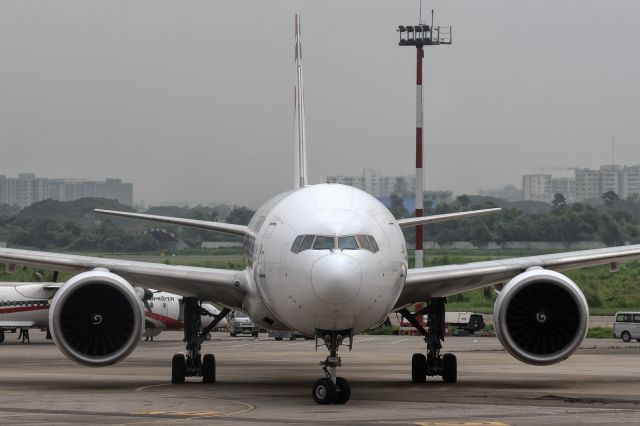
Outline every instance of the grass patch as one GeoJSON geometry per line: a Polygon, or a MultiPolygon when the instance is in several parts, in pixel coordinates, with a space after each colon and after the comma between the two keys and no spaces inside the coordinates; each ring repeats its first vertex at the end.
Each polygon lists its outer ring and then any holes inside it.
{"type": "Polygon", "coordinates": [[[613,333],[613,329],[608,327],[593,327],[595,328],[590,328],[587,333],[587,338],[599,338],[604,339],[613,338],[614,334],[613,333]]]}

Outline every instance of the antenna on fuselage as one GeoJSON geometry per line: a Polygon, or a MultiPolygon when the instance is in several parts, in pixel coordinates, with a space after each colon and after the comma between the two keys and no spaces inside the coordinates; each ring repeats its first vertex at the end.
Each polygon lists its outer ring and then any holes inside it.
{"type": "Polygon", "coordinates": [[[304,100],[303,84],[302,61],[301,35],[300,20],[300,14],[295,14],[295,55],[296,77],[296,83],[294,87],[294,120],[295,142],[295,167],[294,188],[300,188],[307,185],[306,156],[305,131],[304,100]]]}

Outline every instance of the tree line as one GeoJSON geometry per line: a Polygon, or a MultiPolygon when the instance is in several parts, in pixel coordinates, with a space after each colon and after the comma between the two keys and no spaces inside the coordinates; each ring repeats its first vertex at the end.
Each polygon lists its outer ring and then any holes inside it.
{"type": "MultiPolygon", "coordinates": [[[[534,242],[539,241],[564,243],[568,246],[577,241],[600,241],[609,246],[629,243],[640,243],[640,198],[636,196],[621,200],[615,193],[604,193],[601,205],[596,206],[583,203],[568,203],[562,194],[555,194],[552,204],[527,201],[512,202],[490,197],[461,195],[452,202],[435,205],[424,204],[425,215],[438,214],[495,207],[503,208],[500,213],[488,216],[438,223],[425,226],[425,240],[445,245],[454,241],[469,241],[480,248],[491,242],[503,245],[512,241],[534,242]]],[[[48,200],[34,204],[21,210],[11,206],[0,206],[0,241],[5,241],[9,246],[49,250],[65,250],[87,252],[148,252],[160,250],[160,243],[145,231],[153,227],[160,227],[172,233],[192,247],[199,247],[202,241],[242,241],[238,237],[197,229],[138,220],[97,215],[92,211],[96,208],[129,211],[134,210],[116,201],[98,198],[85,198],[68,202],[48,200]]],[[[164,206],[150,207],[145,213],[203,220],[220,221],[246,225],[254,214],[254,210],[241,206],[218,205],[189,207],[164,206]]],[[[390,199],[390,210],[397,219],[412,216],[403,205],[403,190],[400,186],[390,199]]],[[[416,241],[413,228],[405,228],[405,237],[410,245],[416,241]]]]}
{"type": "MultiPolygon", "coordinates": [[[[490,197],[461,195],[453,202],[433,206],[424,204],[425,215],[447,213],[495,207],[502,207],[502,212],[492,215],[440,223],[425,226],[425,240],[435,241],[442,246],[455,241],[469,241],[480,248],[492,242],[502,245],[512,241],[535,242],[560,242],[568,246],[575,242],[584,241],[599,241],[609,246],[621,245],[627,242],[640,244],[640,200],[637,194],[627,199],[620,199],[613,191],[603,194],[601,204],[569,203],[562,194],[555,194],[552,204],[533,202],[512,202],[490,197]]],[[[391,198],[391,211],[397,218],[410,216],[409,212],[404,208],[401,195],[393,194],[391,198]]],[[[415,232],[409,228],[405,234],[408,241],[415,242],[415,232]]]]}
{"type": "MultiPolygon", "coordinates": [[[[11,206],[0,205],[0,241],[6,242],[8,246],[45,250],[62,250],[85,252],[151,252],[160,250],[160,243],[146,230],[158,226],[172,233],[192,247],[199,247],[202,241],[239,241],[237,237],[228,236],[218,233],[180,226],[162,225],[153,222],[100,215],[96,215],[93,210],[97,208],[124,211],[134,211],[131,207],[121,204],[115,200],[96,198],[85,198],[67,202],[48,200],[36,203],[21,210],[11,206]]],[[[192,208],[169,206],[151,207],[145,213],[203,220],[222,221],[239,224],[247,224],[254,212],[246,207],[220,205],[215,207],[201,206],[192,208]]]]}

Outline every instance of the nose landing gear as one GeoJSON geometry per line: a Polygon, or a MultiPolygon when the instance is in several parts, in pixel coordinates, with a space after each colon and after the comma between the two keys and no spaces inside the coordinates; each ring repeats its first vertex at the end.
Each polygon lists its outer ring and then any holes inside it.
{"type": "Polygon", "coordinates": [[[413,354],[412,361],[412,382],[419,383],[425,382],[427,376],[441,376],[444,383],[455,383],[457,380],[457,360],[455,355],[449,353],[441,354],[442,344],[439,342],[444,341],[445,331],[445,298],[435,298],[428,301],[426,311],[422,311],[411,314],[406,308],[399,311],[424,337],[424,339],[427,344],[427,354],[419,353],[413,354]],[[423,313],[428,313],[428,331],[416,320],[416,316],[425,314],[423,313]]]}
{"type": "MultiPolygon", "coordinates": [[[[344,404],[350,399],[351,389],[349,382],[344,377],[337,377],[337,367],[341,365],[341,360],[337,353],[338,349],[343,343],[345,336],[349,338],[349,348],[351,349],[353,342],[352,335],[350,330],[340,331],[324,331],[318,330],[316,336],[323,336],[323,342],[329,351],[329,354],[325,360],[320,363],[327,377],[318,379],[315,383],[312,389],[312,396],[315,402],[322,405],[335,404],[344,404]]],[[[316,338],[316,348],[319,346],[316,338]]]]}

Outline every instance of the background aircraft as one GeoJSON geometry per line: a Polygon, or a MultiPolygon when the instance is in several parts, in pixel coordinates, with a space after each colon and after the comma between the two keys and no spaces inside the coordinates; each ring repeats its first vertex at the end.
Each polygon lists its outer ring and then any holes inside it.
{"type": "MultiPolygon", "coordinates": [[[[145,329],[143,333],[143,337],[154,337],[165,331],[180,331],[184,329],[184,310],[181,296],[165,292],[157,291],[152,291],[152,297],[144,299],[145,313],[145,329]]],[[[201,303],[201,323],[202,327],[209,327],[215,318],[220,314],[220,310],[209,303],[201,303]]],[[[217,328],[225,327],[227,324],[227,319],[223,316],[215,326],[217,328]]],[[[205,336],[208,341],[209,336],[205,336]]]]}
{"type": "Polygon", "coordinates": [[[172,383],[183,383],[186,376],[201,376],[205,383],[216,382],[215,356],[200,354],[205,332],[200,326],[200,300],[210,300],[225,306],[220,315],[234,309],[245,311],[260,326],[271,329],[292,329],[317,338],[330,352],[322,364],[325,376],[314,383],[311,395],[319,404],[346,403],[352,390],[347,380],[336,375],[341,362],[338,351],[341,346],[353,347],[353,336],[379,324],[390,312],[399,311],[425,336],[427,351],[412,355],[412,381],[424,382],[427,376],[439,376],[449,384],[457,381],[457,362],[454,354],[441,354],[444,333],[446,296],[493,285],[500,288],[494,311],[496,332],[504,347],[519,360],[536,365],[554,364],[567,358],[578,348],[586,333],[589,313],[586,300],[578,286],[561,272],[569,269],[609,263],[616,270],[618,262],[640,258],[640,245],[609,248],[466,264],[408,269],[408,253],[401,228],[496,212],[492,210],[396,220],[387,208],[375,198],[356,188],[332,184],[311,185],[307,182],[300,21],[295,17],[295,59],[297,82],[295,90],[295,132],[296,142],[294,188],[267,201],[255,214],[248,226],[123,212],[97,211],[101,213],[189,226],[243,237],[247,268],[241,271],[170,265],[56,253],[0,248],[0,262],[36,266],[75,274],[54,295],[49,312],[50,331],[57,346],[68,358],[91,367],[118,363],[134,350],[142,333],[145,314],[136,286],[151,287],[183,295],[186,353],[175,354],[172,361],[172,383]],[[422,328],[414,316],[428,313],[428,329],[422,328]],[[412,314],[407,308],[426,300],[426,309],[412,314]]]}

